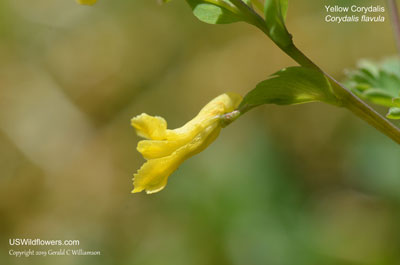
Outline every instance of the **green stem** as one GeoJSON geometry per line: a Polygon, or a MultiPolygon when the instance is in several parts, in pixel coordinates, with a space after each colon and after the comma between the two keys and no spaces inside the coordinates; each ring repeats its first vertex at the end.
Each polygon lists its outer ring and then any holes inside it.
{"type": "Polygon", "coordinates": [[[263,31],[263,32],[269,36],[269,32],[267,28],[265,32],[264,30],[266,28],[264,19],[255,11],[241,0],[231,0],[230,2],[238,8],[241,12],[243,16],[247,18],[247,22],[257,27],[263,31]]]}
{"type": "Polygon", "coordinates": [[[389,137],[394,141],[400,145],[400,129],[398,128],[377,112],[346,88],[342,84],[336,80],[330,75],[324,71],[315,64],[306,56],[293,44],[290,48],[285,51],[286,53],[302,66],[310,67],[310,63],[313,68],[315,68],[321,71],[331,82],[333,90],[340,101],[342,106],[347,108],[357,116],[362,119],[385,135],[389,137]]]}
{"type": "Polygon", "coordinates": [[[313,62],[303,53],[292,43],[292,44],[286,47],[280,47],[283,51],[299,64],[299,65],[307,67],[314,68],[318,70],[323,71],[313,62]]]}
{"type": "Polygon", "coordinates": [[[315,64],[306,56],[293,44],[291,48],[286,51],[285,52],[301,65],[309,67],[312,63],[312,67],[317,69],[323,73],[331,82],[333,90],[340,101],[342,106],[347,108],[357,116],[362,119],[385,135],[389,137],[394,141],[400,145],[400,129],[398,128],[364,102],[331,76],[320,68],[315,64]]]}
{"type": "MultiPolygon", "coordinates": [[[[400,144],[400,130],[390,122],[362,101],[357,97],[350,92],[346,93],[348,92],[342,93],[345,91],[343,87],[340,87],[337,93],[342,92],[341,99],[344,106],[352,112],[359,117],[390,138],[397,143],[400,144]]],[[[340,83],[335,83],[334,86],[340,86],[340,83]]]]}
{"type": "Polygon", "coordinates": [[[316,69],[320,71],[330,80],[332,87],[342,106],[347,108],[357,116],[362,119],[375,128],[392,139],[396,143],[400,144],[400,129],[395,126],[385,118],[374,110],[331,76],[325,72],[319,67],[296,47],[293,42],[289,45],[285,46],[280,45],[271,38],[269,31],[263,18],[241,0],[231,0],[232,3],[248,18],[250,23],[257,27],[261,30],[277,44],[285,53],[302,66],[316,69]]]}

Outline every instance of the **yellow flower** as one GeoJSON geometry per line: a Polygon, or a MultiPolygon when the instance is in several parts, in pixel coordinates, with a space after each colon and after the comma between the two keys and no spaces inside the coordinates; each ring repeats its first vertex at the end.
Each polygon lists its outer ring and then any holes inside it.
{"type": "Polygon", "coordinates": [[[76,0],[79,4],[84,5],[93,5],[98,1],[96,0],[76,0]]]}
{"type": "Polygon", "coordinates": [[[181,127],[174,130],[167,129],[167,122],[161,117],[153,117],[144,113],[138,116],[134,117],[131,121],[132,126],[136,129],[138,135],[149,140],[143,140],[138,143],[137,149],[147,161],[138,171],[134,176],[133,182],[134,186],[132,193],[140,192],[144,190],[148,193],[154,193],[163,189],[166,185],[169,177],[185,160],[207,148],[217,137],[222,127],[222,115],[234,111],[242,99],[240,95],[231,93],[227,94],[223,94],[214,99],[203,108],[196,117],[181,127]]]}

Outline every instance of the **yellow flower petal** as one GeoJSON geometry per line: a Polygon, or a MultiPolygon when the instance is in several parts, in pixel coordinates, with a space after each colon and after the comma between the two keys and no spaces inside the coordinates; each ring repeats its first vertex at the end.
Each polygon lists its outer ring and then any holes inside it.
{"type": "Polygon", "coordinates": [[[241,103],[242,97],[236,94],[223,94],[208,103],[199,113],[196,117],[178,129],[172,130],[168,130],[166,121],[160,117],[153,117],[146,114],[142,114],[132,119],[132,125],[137,131],[138,135],[148,139],[140,141],[137,148],[144,158],[148,160],[138,171],[134,176],[134,188],[133,193],[145,190],[148,193],[152,193],[157,192],[163,189],[167,183],[169,177],[179,166],[184,161],[194,155],[202,151],[216,139],[221,129],[221,115],[233,111],[241,103]]]}
{"type": "Polygon", "coordinates": [[[98,1],[96,0],[76,0],[77,2],[78,3],[82,5],[93,5],[98,1]]]}
{"type": "MultiPolygon", "coordinates": [[[[197,124],[200,124],[216,116],[231,112],[239,105],[242,99],[240,95],[233,93],[226,93],[217,97],[211,101],[204,107],[201,110],[198,115],[182,127],[174,130],[175,135],[179,136],[186,133],[191,132],[195,130],[197,124]]],[[[170,135],[169,139],[173,138],[170,135]]]]}
{"type": "Polygon", "coordinates": [[[161,117],[153,117],[144,113],[134,118],[131,121],[131,125],[135,128],[138,135],[144,138],[156,140],[162,140],[166,139],[167,129],[167,122],[161,117]]]}
{"type": "Polygon", "coordinates": [[[153,159],[167,156],[173,153],[178,148],[183,145],[181,141],[175,140],[177,141],[168,141],[148,140],[143,140],[138,143],[137,150],[142,154],[145,159],[153,159]]]}
{"type": "Polygon", "coordinates": [[[149,160],[144,164],[134,176],[134,187],[133,194],[145,190],[149,194],[157,192],[163,189],[166,185],[169,177],[179,166],[184,161],[194,155],[202,151],[215,140],[219,133],[221,128],[219,127],[216,121],[213,126],[211,126],[202,132],[197,136],[188,144],[181,147],[168,156],[149,160]]]}
{"type": "Polygon", "coordinates": [[[190,130],[183,130],[179,133],[176,133],[177,129],[175,130],[167,130],[166,140],[143,140],[138,143],[137,150],[142,154],[145,159],[151,159],[163,157],[169,155],[182,146],[186,144],[192,140],[197,134],[203,130],[213,122],[217,121],[218,117],[213,118],[215,119],[210,119],[206,122],[195,124],[194,123],[190,130]]]}

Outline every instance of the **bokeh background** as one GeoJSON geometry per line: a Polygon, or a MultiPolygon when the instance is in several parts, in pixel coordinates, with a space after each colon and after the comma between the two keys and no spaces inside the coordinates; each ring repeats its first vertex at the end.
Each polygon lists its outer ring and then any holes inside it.
{"type": "MultiPolygon", "coordinates": [[[[165,190],[154,195],[130,194],[132,175],[144,161],[135,149],[138,138],[130,125],[130,118],[143,112],[166,117],[171,128],[179,127],[194,116],[205,103],[223,92],[232,91],[244,94],[273,72],[295,63],[278,49],[258,30],[243,23],[213,26],[198,22],[184,1],[177,0],[163,6],[152,0],[101,0],[93,7],[79,6],[72,0],[0,0],[0,264],[58,264],[205,265],[379,265],[400,264],[400,147],[345,110],[318,103],[288,107],[264,106],[250,112],[223,131],[217,141],[202,153],[184,163],[172,176],[165,190]],[[17,258],[8,256],[9,249],[22,250],[26,247],[9,247],[8,238],[79,239],[81,249],[102,251],[101,257],[44,257],[17,258]]],[[[338,79],[344,79],[344,69],[354,68],[359,58],[379,59],[396,54],[390,23],[329,24],[324,22],[324,5],[349,3],[385,5],[385,1],[290,0],[288,26],[297,45],[319,65],[338,79]]]]}

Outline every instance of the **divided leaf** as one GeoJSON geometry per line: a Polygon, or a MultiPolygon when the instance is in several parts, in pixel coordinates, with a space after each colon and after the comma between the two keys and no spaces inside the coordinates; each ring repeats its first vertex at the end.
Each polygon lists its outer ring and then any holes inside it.
{"type": "Polygon", "coordinates": [[[396,107],[391,107],[393,108],[390,108],[388,113],[387,116],[388,118],[393,119],[400,119],[400,108],[396,107]]]}
{"type": "Polygon", "coordinates": [[[400,98],[394,98],[393,101],[393,105],[396,107],[400,108],[400,98]]]}
{"type": "Polygon", "coordinates": [[[288,67],[274,74],[268,79],[258,84],[255,89],[254,89],[247,94],[238,109],[250,109],[256,106],[265,104],[290,105],[317,101],[321,101],[335,105],[338,104],[338,100],[332,91],[330,83],[324,75],[319,71],[314,69],[303,67],[288,67]]]}
{"type": "Polygon", "coordinates": [[[358,96],[375,104],[385,106],[391,108],[387,117],[393,119],[398,115],[400,104],[400,61],[396,58],[391,58],[380,63],[376,63],[366,60],[360,61],[358,70],[351,71],[347,74],[349,79],[346,82],[347,87],[358,96]]]}
{"type": "Polygon", "coordinates": [[[266,24],[269,30],[269,35],[278,45],[282,46],[286,46],[292,43],[292,37],[286,28],[285,23],[286,16],[288,7],[288,0],[265,0],[265,8],[264,6],[265,18],[266,24]]]}

